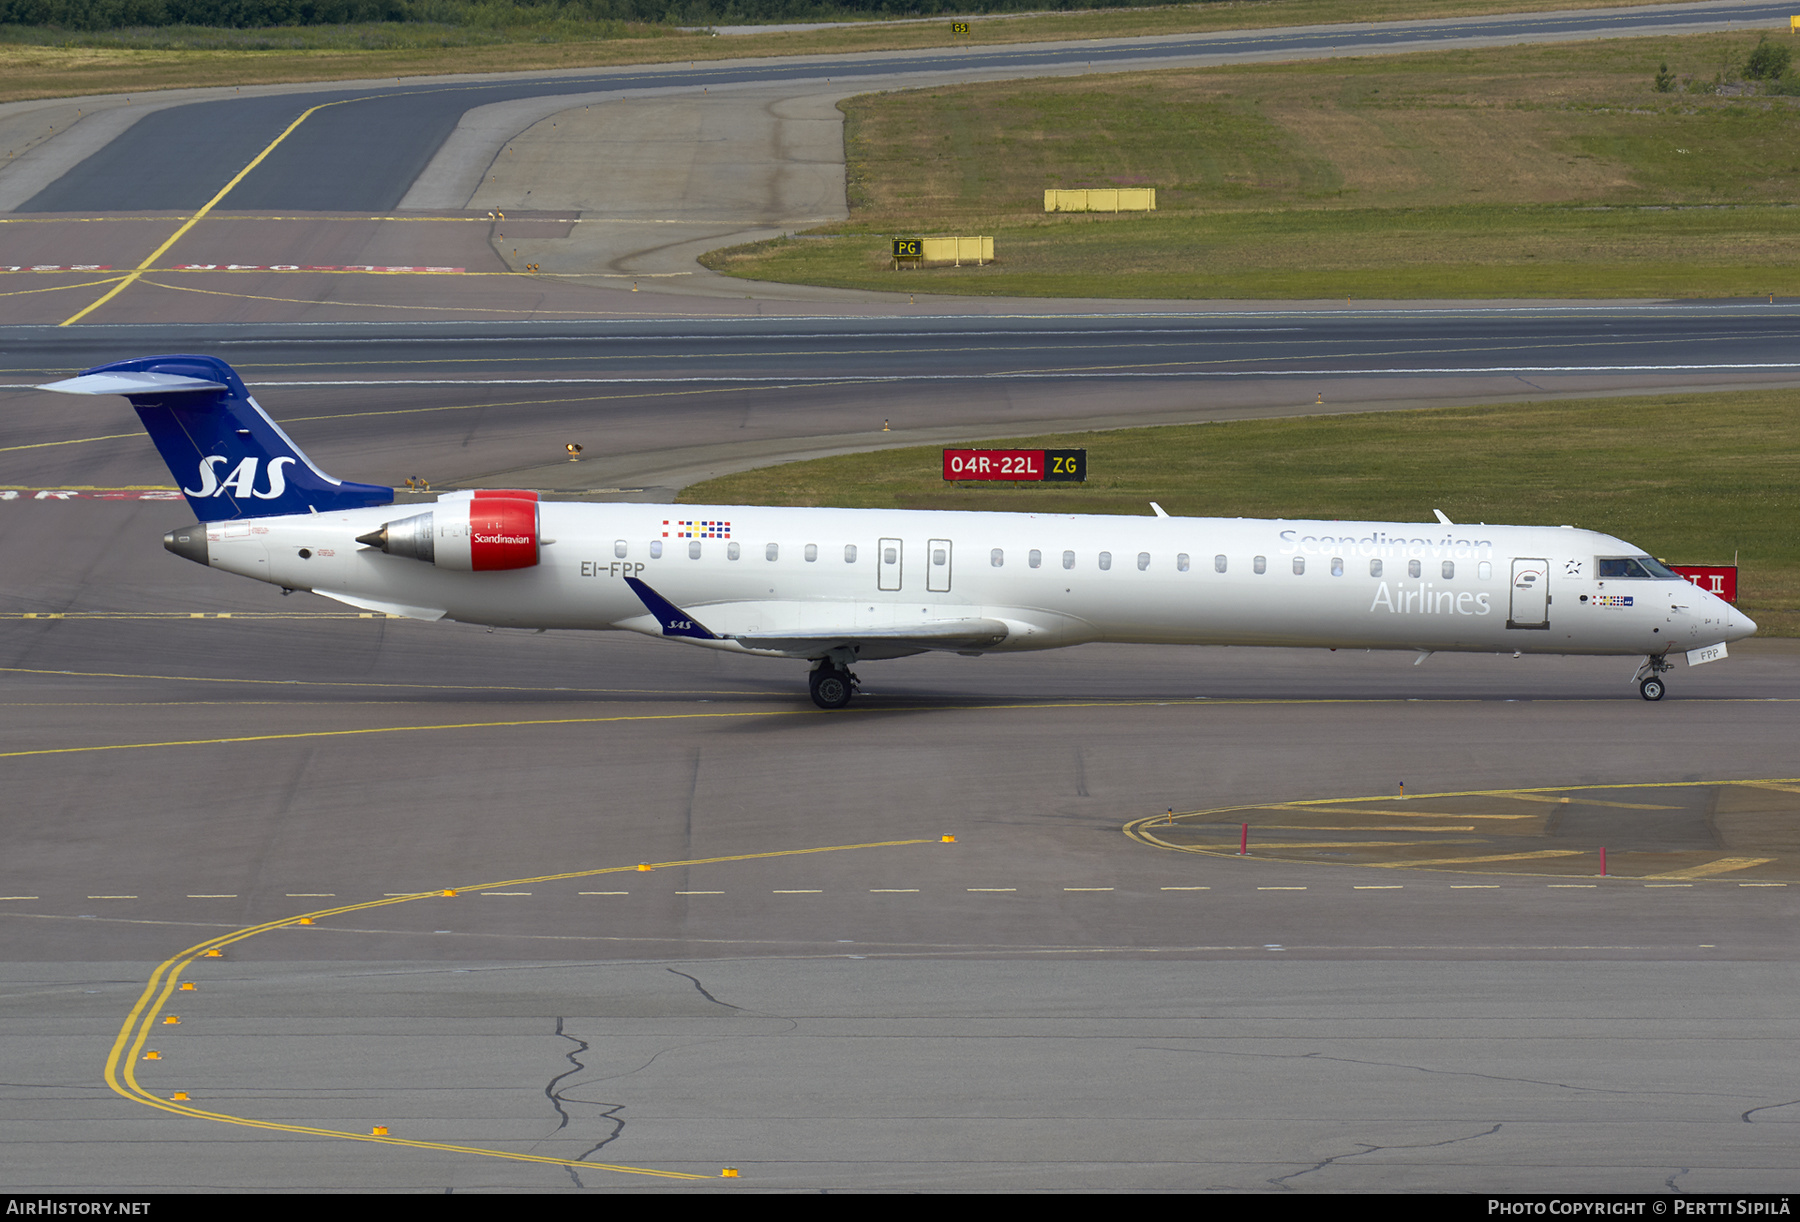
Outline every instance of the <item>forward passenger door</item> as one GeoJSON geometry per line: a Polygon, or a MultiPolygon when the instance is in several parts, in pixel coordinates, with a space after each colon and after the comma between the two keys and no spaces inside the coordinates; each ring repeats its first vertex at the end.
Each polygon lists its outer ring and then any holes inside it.
{"type": "Polygon", "coordinates": [[[1512,563],[1509,618],[1506,626],[1510,629],[1549,629],[1547,608],[1549,603],[1548,578],[1549,566],[1545,559],[1515,559],[1512,563]]]}

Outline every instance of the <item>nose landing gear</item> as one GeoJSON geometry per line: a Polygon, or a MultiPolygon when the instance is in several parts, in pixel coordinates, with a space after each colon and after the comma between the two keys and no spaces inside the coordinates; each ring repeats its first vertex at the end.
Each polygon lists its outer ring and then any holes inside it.
{"type": "Polygon", "coordinates": [[[1660,701],[1666,693],[1666,683],[1660,676],[1671,669],[1673,664],[1667,661],[1665,655],[1649,655],[1633,676],[1633,680],[1638,682],[1641,697],[1648,702],[1660,701]]]}

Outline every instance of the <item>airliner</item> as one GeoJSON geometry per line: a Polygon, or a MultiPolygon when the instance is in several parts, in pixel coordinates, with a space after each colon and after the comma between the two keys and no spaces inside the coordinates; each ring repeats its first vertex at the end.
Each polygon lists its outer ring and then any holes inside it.
{"type": "Polygon", "coordinates": [[[1049,649],[1091,642],[1312,647],[1439,651],[1640,656],[1635,681],[1644,700],[1661,700],[1673,656],[1703,665],[1757,630],[1751,618],[1619,538],[1572,527],[1461,525],[1435,510],[1435,523],[1231,519],[1133,516],[556,502],[516,488],[446,492],[431,503],[397,505],[390,487],[339,480],[320,471],[252,398],[238,374],[217,357],[174,355],[113,362],[41,389],[129,398],[199,521],[164,535],[166,549],[193,562],[388,615],[532,629],[626,630],[701,647],[810,662],[810,696],[822,709],[844,708],[858,689],[852,665],[940,650],[964,655],[1049,649]]]}

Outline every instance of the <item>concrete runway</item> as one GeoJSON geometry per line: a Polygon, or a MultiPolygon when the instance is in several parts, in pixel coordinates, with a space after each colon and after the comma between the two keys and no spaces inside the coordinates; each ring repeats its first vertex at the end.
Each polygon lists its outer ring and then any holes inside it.
{"type": "MultiPolygon", "coordinates": [[[[9,1191],[1004,1191],[1787,1191],[1793,1179],[1796,894],[1800,849],[1790,836],[1800,652],[1790,642],[1744,642],[1726,663],[1673,673],[1668,701],[1640,702],[1623,660],[1104,648],[1013,658],[916,658],[864,667],[868,696],[839,715],[811,708],[797,666],[646,641],[388,621],[194,567],[156,545],[188,516],[125,404],[5,391],[0,467],[0,777],[8,796],[0,871],[0,1140],[9,1191]],[[1218,849],[1240,821],[1256,824],[1249,858],[1218,849]],[[1128,827],[1169,810],[1173,828],[1128,827]]],[[[529,277],[218,271],[146,275],[79,327],[24,296],[0,298],[0,380],[15,386],[158,348],[214,350],[242,367],[266,406],[327,471],[357,479],[527,483],[583,495],[643,495],[780,456],[1063,427],[1793,380],[1791,305],[1167,313],[1135,303],[942,307],[706,301],[629,290],[575,302],[529,277]],[[464,322],[610,311],[607,323],[464,322]]],[[[489,222],[313,217],[301,229],[241,213],[194,226],[175,260],[500,267],[489,222]],[[232,254],[233,225],[282,258],[232,254]]],[[[168,216],[4,230],[49,235],[30,261],[137,264],[191,214],[181,198],[168,216]]],[[[576,233],[574,212],[543,211],[512,236],[576,233]]]]}

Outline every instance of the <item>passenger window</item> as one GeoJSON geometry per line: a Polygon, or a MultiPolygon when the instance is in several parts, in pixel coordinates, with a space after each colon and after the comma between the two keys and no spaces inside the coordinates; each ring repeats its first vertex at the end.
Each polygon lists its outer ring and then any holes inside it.
{"type": "Polygon", "coordinates": [[[1063,552],[1062,560],[1062,564],[1065,570],[1072,570],[1075,566],[1075,552],[1067,550],[1063,552]]]}
{"type": "Polygon", "coordinates": [[[1448,580],[1453,579],[1455,574],[1455,565],[1453,561],[1446,560],[1442,564],[1441,571],[1443,579],[1448,580]]]}
{"type": "Polygon", "coordinates": [[[1109,571],[1111,566],[1112,558],[1110,552],[1103,551],[1099,553],[1098,566],[1102,571],[1109,571]]]}
{"type": "Polygon", "coordinates": [[[614,549],[615,557],[622,559],[626,557],[628,553],[628,546],[626,540],[619,540],[615,542],[614,549]]]}
{"type": "Polygon", "coordinates": [[[1381,559],[1377,558],[1370,560],[1369,569],[1370,576],[1378,578],[1382,576],[1383,570],[1383,563],[1381,559]]]}
{"type": "Polygon", "coordinates": [[[1150,561],[1150,554],[1146,552],[1140,552],[1137,557],[1137,567],[1141,572],[1148,569],[1150,561]]]}
{"type": "Polygon", "coordinates": [[[1422,574],[1421,562],[1417,559],[1413,559],[1408,561],[1408,575],[1412,578],[1420,578],[1422,574]]]}
{"type": "Polygon", "coordinates": [[[1335,577],[1340,577],[1344,575],[1344,560],[1340,557],[1334,557],[1331,559],[1330,570],[1331,575],[1335,577]]]}
{"type": "Polygon", "coordinates": [[[650,554],[652,558],[660,558],[663,550],[663,542],[659,539],[651,541],[650,548],[650,554]]]}
{"type": "Polygon", "coordinates": [[[1478,566],[1478,578],[1483,581],[1491,579],[1492,573],[1492,565],[1488,562],[1481,562],[1478,566]]]}
{"type": "Polygon", "coordinates": [[[1184,552],[1177,555],[1176,565],[1178,572],[1186,572],[1190,571],[1190,556],[1184,552]]]}
{"type": "Polygon", "coordinates": [[[991,566],[997,568],[1002,567],[1004,563],[1004,556],[1003,549],[995,548],[991,552],[991,566]]]}
{"type": "Polygon", "coordinates": [[[847,564],[854,564],[857,559],[857,549],[856,545],[845,545],[844,554],[844,559],[847,564]]]}
{"type": "Polygon", "coordinates": [[[1226,573],[1228,568],[1228,561],[1226,555],[1222,554],[1215,555],[1214,563],[1215,571],[1221,574],[1226,573]]]}
{"type": "Polygon", "coordinates": [[[766,547],[765,555],[767,561],[774,561],[778,560],[779,550],[778,544],[770,543],[766,547]]]}
{"type": "Polygon", "coordinates": [[[741,551],[739,543],[734,541],[729,543],[727,549],[727,555],[729,560],[734,561],[740,559],[741,551]]]}
{"type": "Polygon", "coordinates": [[[697,560],[701,557],[701,550],[702,546],[700,541],[694,540],[689,543],[688,548],[688,552],[689,558],[697,560]]]}
{"type": "Polygon", "coordinates": [[[1305,558],[1301,556],[1295,556],[1293,562],[1293,571],[1295,575],[1303,575],[1305,571],[1305,558]]]}
{"type": "Polygon", "coordinates": [[[1253,571],[1258,574],[1266,573],[1267,565],[1266,557],[1259,555],[1253,557],[1253,571]]]}
{"type": "Polygon", "coordinates": [[[804,550],[804,560],[809,563],[816,562],[818,555],[818,549],[816,544],[806,544],[804,550]]]}
{"type": "Polygon", "coordinates": [[[1041,568],[1042,556],[1041,549],[1031,549],[1028,554],[1028,566],[1033,569],[1041,568]]]}

